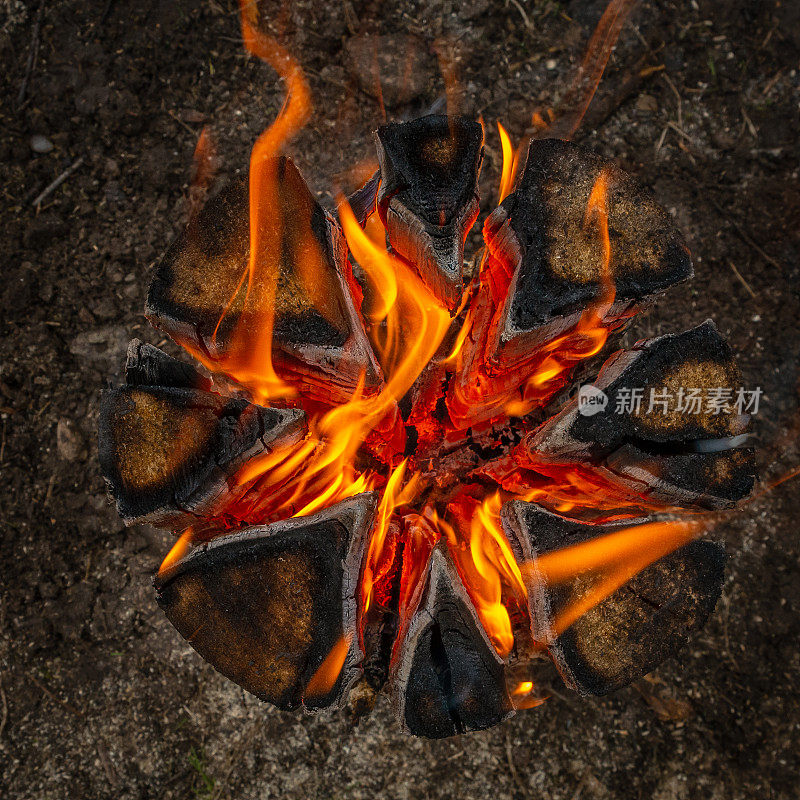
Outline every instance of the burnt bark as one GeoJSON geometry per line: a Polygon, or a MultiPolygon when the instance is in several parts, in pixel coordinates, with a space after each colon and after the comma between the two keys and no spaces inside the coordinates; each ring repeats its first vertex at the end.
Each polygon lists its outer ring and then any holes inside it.
{"type": "Polygon", "coordinates": [[[573,579],[553,586],[536,566],[543,555],[592,540],[647,520],[601,525],[583,524],[549,512],[532,503],[513,501],[502,507],[502,523],[518,559],[528,565],[525,571],[534,638],[545,646],[567,686],[583,694],[603,695],[626,686],[654,669],[666,659],[677,654],[691,636],[702,628],[720,596],[724,575],[724,548],[720,544],[707,541],[693,541],[650,565],[580,616],[563,631],[555,631],[555,623],[560,613],[591,595],[597,576],[577,571],[573,579]]]}
{"type": "Polygon", "coordinates": [[[359,571],[376,504],[374,495],[362,494],[309,517],[292,519],[223,536],[192,552],[155,579],[158,602],[175,628],[208,663],[249,692],[287,711],[301,706],[312,711],[341,705],[361,672],[362,653],[357,632],[357,592],[359,571]],[[343,637],[349,642],[342,669],[322,695],[307,696],[307,686],[327,656],[343,637]]]}

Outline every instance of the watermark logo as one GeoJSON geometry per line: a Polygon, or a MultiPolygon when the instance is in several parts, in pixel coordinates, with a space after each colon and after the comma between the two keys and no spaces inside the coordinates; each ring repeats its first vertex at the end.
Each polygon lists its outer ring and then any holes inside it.
{"type": "Polygon", "coordinates": [[[585,384],[579,387],[578,398],[578,410],[580,414],[587,417],[592,416],[603,411],[607,408],[609,400],[607,395],[601,390],[590,384],[585,384]]]}
{"type": "Polygon", "coordinates": [[[672,392],[666,387],[645,389],[641,387],[620,387],[615,390],[613,405],[602,390],[591,384],[585,384],[579,387],[577,398],[578,411],[582,416],[590,417],[609,409],[611,413],[639,416],[643,414],[666,415],[671,414],[716,416],[722,414],[735,414],[741,416],[758,414],[763,391],[760,386],[750,391],[741,386],[737,389],[728,387],[680,387],[672,392]]]}
{"type": "Polygon", "coordinates": [[[732,414],[745,415],[758,413],[761,398],[763,391],[760,387],[750,390],[740,387],[736,389],[728,387],[680,387],[675,391],[671,391],[666,387],[645,389],[621,387],[616,391],[615,414],[658,414],[665,415],[673,413],[716,416],[722,414],[732,414]]]}

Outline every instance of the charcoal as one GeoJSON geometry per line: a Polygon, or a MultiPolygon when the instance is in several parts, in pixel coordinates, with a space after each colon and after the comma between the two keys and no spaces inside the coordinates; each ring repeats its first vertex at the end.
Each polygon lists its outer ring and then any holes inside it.
{"type": "Polygon", "coordinates": [[[454,565],[446,551],[440,544],[434,550],[429,562],[424,589],[419,592],[416,606],[400,643],[392,678],[403,730],[427,738],[439,738],[490,727],[513,714],[513,707],[506,690],[503,665],[485,634],[454,565]]]}
{"type": "Polygon", "coordinates": [[[596,224],[586,225],[588,200],[601,172],[607,179],[608,224],[611,247],[611,274],[616,290],[615,302],[604,317],[608,325],[628,317],[649,298],[692,276],[691,258],[684,241],[667,212],[632,177],[583,148],[562,140],[548,139],[531,142],[525,167],[515,192],[508,196],[486,221],[484,233],[489,255],[514,274],[510,288],[494,326],[490,357],[501,371],[526,358],[538,347],[575,326],[583,310],[602,295],[603,256],[601,240],[596,224]]]}
{"type": "Polygon", "coordinates": [[[255,696],[287,711],[301,706],[311,711],[340,706],[360,674],[363,655],[357,633],[357,583],[367,536],[374,517],[377,499],[371,494],[362,494],[308,517],[295,518],[222,536],[195,550],[163,572],[155,580],[158,603],[177,630],[198,653],[218,671],[255,696]],[[341,671],[321,695],[307,691],[309,683],[328,655],[343,637],[349,642],[341,671]]]}
{"type": "Polygon", "coordinates": [[[641,491],[652,499],[683,507],[696,506],[710,509],[730,507],[751,494],[755,480],[755,451],[751,446],[713,453],[651,454],[627,443],[606,458],[606,464],[611,473],[622,478],[633,487],[638,484],[641,491]]]}
{"type": "Polygon", "coordinates": [[[480,124],[462,117],[430,115],[409,122],[388,124],[378,129],[376,137],[381,176],[377,206],[393,249],[414,266],[429,289],[451,310],[458,306],[463,290],[463,257],[466,235],[476,220],[479,210],[477,182],[483,154],[483,133],[480,124]]]}
{"type": "Polygon", "coordinates": [[[125,383],[129,386],[153,386],[195,389],[210,391],[212,387],[212,382],[191,365],[173,358],[154,346],[134,338],[128,347],[125,371],[125,383]]]}
{"type": "Polygon", "coordinates": [[[559,634],[552,629],[559,612],[584,598],[594,585],[590,575],[584,573],[563,584],[550,585],[537,569],[537,561],[543,555],[605,535],[645,520],[601,525],[581,523],[561,517],[531,503],[513,501],[503,505],[501,520],[518,559],[528,565],[526,575],[534,638],[545,644],[566,685],[582,694],[603,695],[627,685],[653,670],[683,647],[690,636],[702,628],[720,596],[724,575],[724,548],[720,544],[707,541],[693,541],[651,564],[576,620],[559,634]]]}
{"type": "MultiPolygon", "coordinates": [[[[276,367],[286,375],[310,373],[316,380],[307,381],[307,388],[318,386],[321,376],[344,396],[351,393],[363,372],[368,386],[376,386],[381,376],[349,293],[346,243],[337,223],[316,201],[291,159],[280,157],[276,165],[278,205],[266,224],[277,226],[281,244],[274,298],[273,354],[276,367]]],[[[146,313],[150,321],[178,342],[212,364],[231,352],[236,331],[257,330],[273,292],[256,277],[257,291],[248,292],[247,272],[250,247],[249,188],[244,179],[233,182],[207,203],[168,250],[158,266],[148,296],[146,313]]]]}
{"type": "Polygon", "coordinates": [[[588,416],[580,412],[577,395],[562,411],[528,436],[522,444],[521,458],[531,467],[541,460],[603,465],[622,483],[641,490],[642,494],[678,505],[714,508],[729,506],[751,493],[755,478],[754,450],[744,445],[749,418],[737,411],[733,402],[742,383],[731,349],[710,320],[688,331],[638,342],[631,350],[617,352],[604,364],[594,385],[608,397],[606,408],[588,416]],[[708,410],[705,391],[719,388],[731,391],[731,400],[716,414],[708,410]],[[701,413],[678,409],[678,392],[699,389],[702,400],[701,413]],[[660,404],[649,409],[651,389],[658,395],[665,390],[668,396],[666,414],[660,404]],[[632,391],[641,389],[643,397],[639,410],[629,400],[632,391]]]}
{"type": "Polygon", "coordinates": [[[360,187],[348,197],[348,203],[358,224],[363,227],[369,218],[375,210],[377,195],[380,185],[380,171],[378,170],[360,187]]]}
{"type": "Polygon", "coordinates": [[[229,480],[238,468],[253,457],[278,446],[288,446],[301,440],[306,432],[305,414],[300,410],[262,408],[241,399],[230,399],[214,393],[191,388],[147,386],[123,386],[104,391],[101,402],[99,425],[99,455],[102,472],[119,511],[126,523],[141,522],[176,528],[191,524],[198,515],[209,516],[222,506],[230,491],[229,480]]]}

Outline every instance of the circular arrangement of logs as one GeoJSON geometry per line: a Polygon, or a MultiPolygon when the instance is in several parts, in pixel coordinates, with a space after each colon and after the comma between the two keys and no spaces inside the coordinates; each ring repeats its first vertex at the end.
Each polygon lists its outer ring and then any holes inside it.
{"type": "Polygon", "coordinates": [[[730,349],[712,322],[613,352],[622,330],[665,289],[692,276],[691,256],[670,217],[631,176],[578,146],[559,140],[533,141],[516,188],[486,220],[481,270],[464,285],[464,243],[479,213],[477,181],[483,154],[483,128],[471,119],[432,116],[382,127],[376,134],[380,171],[350,201],[357,222],[379,215],[391,254],[407,264],[453,322],[439,352],[373,431],[358,461],[386,476],[403,458],[425,482],[425,493],[395,514],[382,532],[393,548],[378,598],[367,614],[361,589],[370,548],[381,518],[383,484],[343,500],[276,519],[270,497],[280,498],[283,475],[267,472],[256,482],[241,479],[243,469],[306,441],[316,413],[345,403],[357,392],[376,396],[388,380],[362,309],[371,289],[359,276],[338,219],[320,206],[289,158],[278,159],[273,203],[279,220],[272,288],[259,293],[245,282],[251,243],[247,184],[235,181],[207,201],[156,267],[147,302],[146,317],[204,365],[193,367],[137,340],[130,345],[124,385],[103,391],[99,434],[101,468],[123,520],[193,531],[194,548],[166,562],[155,579],[157,601],[179,633],[217,670],[258,697],[286,710],[338,708],[349,700],[369,704],[384,687],[392,694],[403,730],[433,739],[490,727],[519,709],[517,678],[532,659],[551,658],[567,686],[583,694],[604,694],[633,682],[675,653],[711,614],[722,588],[724,555],[720,544],[688,539],[591,600],[598,584],[588,568],[557,580],[552,565],[558,554],[679,513],[729,508],[751,492],[755,477],[753,448],[746,446],[747,416],[729,402],[710,412],[675,409],[655,414],[627,401],[632,386],[644,396],[684,388],[735,391],[742,383],[730,349]],[[523,596],[502,595],[514,632],[514,646],[501,653],[482,621],[463,556],[446,536],[432,536],[421,506],[446,514],[460,503],[459,524],[469,525],[473,499],[497,491],[502,499],[498,531],[521,574],[523,596]],[[272,363],[297,395],[265,408],[221,366],[252,321],[265,311],[272,315],[272,363]],[[592,357],[566,362],[557,378],[536,383],[535,399],[528,403],[531,378],[561,353],[595,306],[604,343],[592,357]],[[608,184],[607,235],[613,257],[604,275],[602,244],[587,210],[599,178],[608,184]],[[563,474],[578,475],[591,487],[568,515],[557,496],[563,474]],[[603,407],[585,415],[574,389],[591,375],[603,407]],[[600,491],[609,501],[592,517],[592,503],[600,491]],[[609,280],[615,291],[603,306],[609,280]]]}

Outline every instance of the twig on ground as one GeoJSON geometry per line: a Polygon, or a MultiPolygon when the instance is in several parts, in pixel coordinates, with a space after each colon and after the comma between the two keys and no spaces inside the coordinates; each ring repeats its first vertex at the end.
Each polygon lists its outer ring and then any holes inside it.
{"type": "Polygon", "coordinates": [[[665,126],[656,144],[655,149],[655,155],[659,155],[658,154],[662,147],[666,138],[670,126],[665,126]]]}
{"type": "Polygon", "coordinates": [[[523,20],[525,27],[530,30],[533,26],[528,15],[518,0],[510,0],[511,4],[517,9],[521,16],[523,20]]]}
{"type": "Polygon", "coordinates": [[[780,68],[775,74],[767,83],[762,91],[762,95],[764,96],[768,95],[771,90],[775,85],[781,76],[783,72],[783,68],[780,68]]]}
{"type": "Polygon", "coordinates": [[[752,136],[754,140],[758,141],[758,135],[757,130],[746,110],[743,104],[741,110],[744,121],[752,136]]]}
{"type": "Polygon", "coordinates": [[[34,207],[38,206],[44,200],[84,163],[85,159],[82,156],[77,159],[41,192],[31,203],[34,207]]]}
{"type": "Polygon", "coordinates": [[[740,281],[751,296],[752,298],[756,299],[756,294],[745,279],[738,270],[732,261],[729,261],[729,265],[736,276],[740,281]]]}
{"type": "Polygon", "coordinates": [[[40,32],[45,3],[45,0],[40,0],[33,26],[32,36],[26,68],[22,83],[17,98],[17,107],[21,106],[25,100],[28,85],[34,69],[38,54],[40,38],[40,32]]]}
{"type": "Polygon", "coordinates": [[[35,677],[32,675],[28,675],[29,679],[33,683],[49,698],[59,704],[72,714],[78,717],[84,717],[84,714],[69,703],[56,695],[35,677]]]}
{"type": "Polygon", "coordinates": [[[342,0],[342,5],[344,13],[346,25],[351,36],[355,36],[358,32],[359,27],[357,15],[350,0],[342,0]]]}
{"type": "Polygon", "coordinates": [[[505,752],[508,765],[513,781],[517,786],[521,793],[526,797],[530,796],[527,786],[523,783],[513,760],[513,752],[509,730],[506,730],[505,735],[505,752]]]}
{"type": "Polygon", "coordinates": [[[0,699],[2,702],[2,713],[0,716],[0,737],[1,739],[5,730],[8,718],[8,709],[7,698],[2,684],[0,684],[0,699]]]}
{"type": "MultiPolygon", "coordinates": [[[[108,780],[112,787],[115,788],[119,786],[119,778],[115,769],[112,763],[105,743],[101,737],[95,734],[96,740],[96,747],[101,764],[108,780]]],[[[90,724],[90,731],[92,727],[90,724]]]]}
{"type": "Polygon", "coordinates": [[[168,110],[168,115],[173,119],[193,136],[197,136],[197,131],[194,129],[187,123],[179,117],[176,113],[171,110],[168,110]]]}
{"type": "Polygon", "coordinates": [[[677,124],[672,121],[668,121],[667,126],[673,130],[690,143],[693,143],[691,137],[682,130],[677,124]]]}
{"type": "Polygon", "coordinates": [[[45,496],[41,507],[47,507],[52,496],[52,494],[56,476],[55,472],[53,472],[50,478],[45,496]]]}
{"type": "Polygon", "coordinates": [[[666,71],[660,73],[674,94],[677,99],[677,106],[678,126],[682,128],[682,98],[677,88],[666,72],[666,71]]]}
{"type": "Polygon", "coordinates": [[[727,220],[737,235],[763,258],[769,263],[778,269],[782,269],[781,264],[775,259],[765,252],[763,249],[723,207],[718,204],[713,198],[709,198],[712,205],[718,212],[722,216],[727,220]]]}

